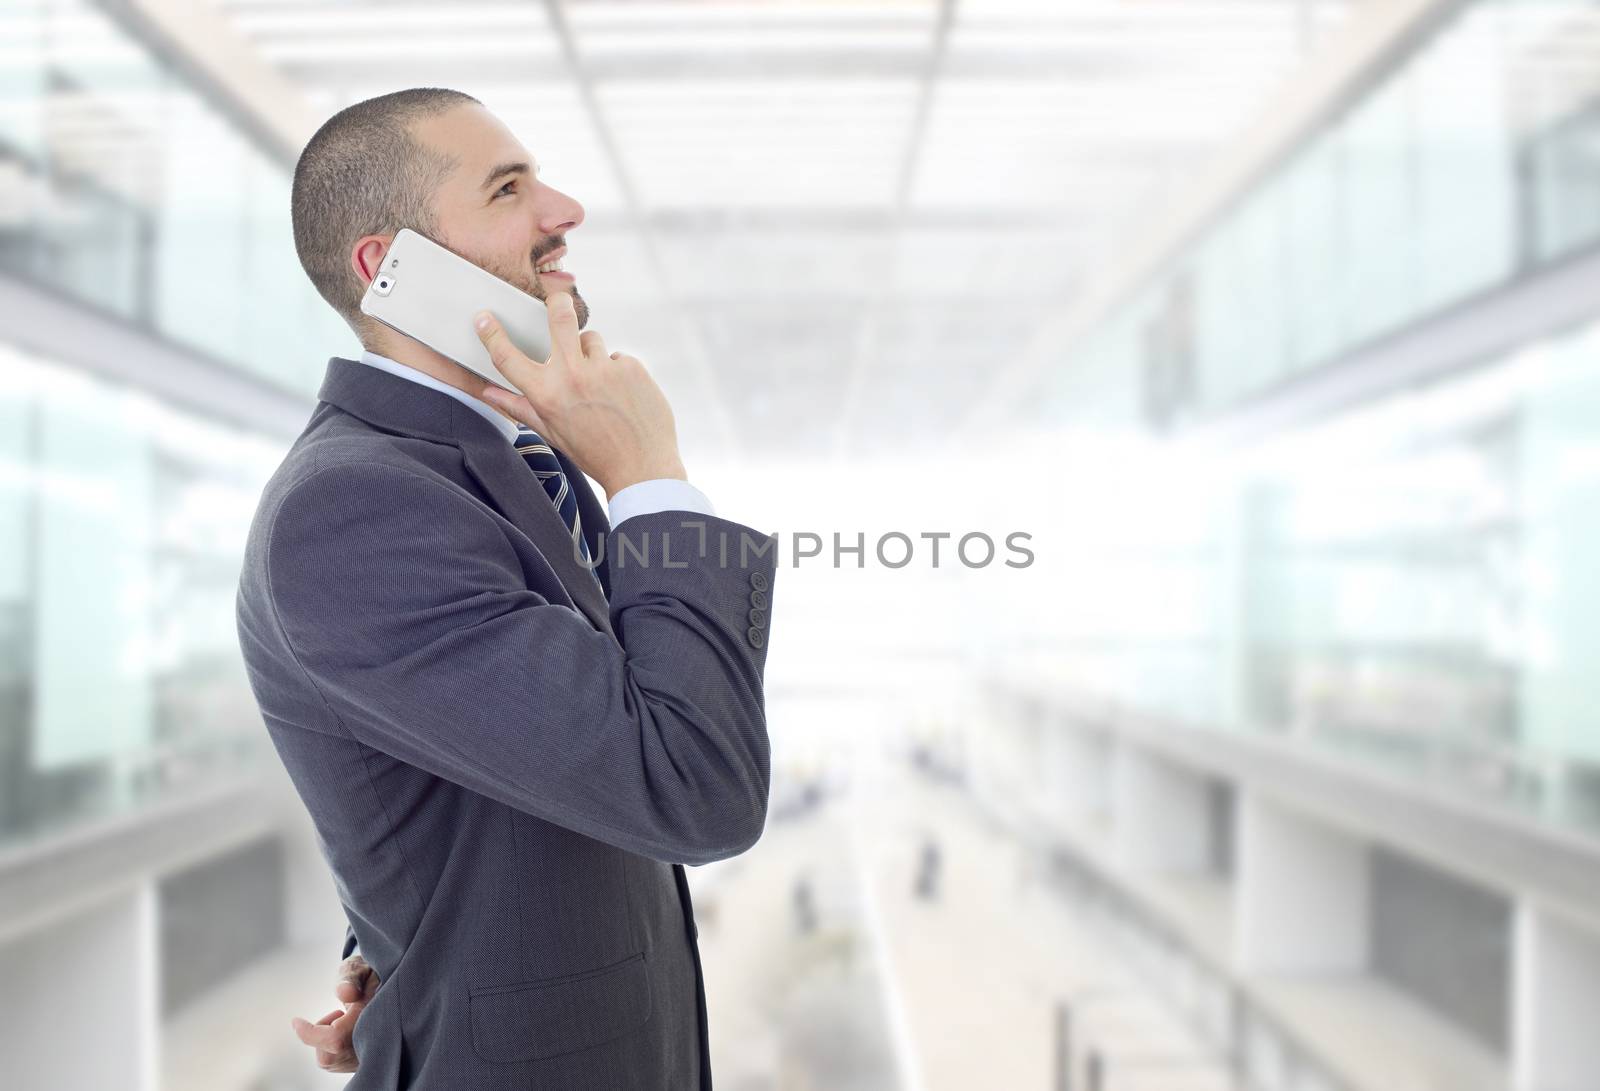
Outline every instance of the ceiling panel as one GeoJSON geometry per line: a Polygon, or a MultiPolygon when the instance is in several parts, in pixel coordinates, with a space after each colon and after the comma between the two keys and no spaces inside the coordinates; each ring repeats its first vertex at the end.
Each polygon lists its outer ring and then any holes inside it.
{"type": "Polygon", "coordinates": [[[583,201],[587,218],[568,245],[598,327],[645,357],[684,402],[677,417],[702,445],[713,435],[732,450],[797,453],[836,433],[835,452],[937,443],[1009,352],[1061,308],[1135,228],[1253,121],[1306,58],[1340,26],[1352,6],[1342,0],[998,0],[837,2],[648,0],[427,3],[410,0],[215,0],[242,36],[303,89],[317,117],[384,90],[427,84],[457,87],[481,98],[540,158],[545,180],[583,201]]]}

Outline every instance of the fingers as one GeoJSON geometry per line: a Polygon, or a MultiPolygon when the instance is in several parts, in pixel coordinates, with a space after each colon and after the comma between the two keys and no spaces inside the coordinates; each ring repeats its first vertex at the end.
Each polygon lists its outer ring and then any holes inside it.
{"type": "Polygon", "coordinates": [[[482,311],[475,316],[474,328],[481,342],[486,348],[495,367],[527,394],[529,385],[537,382],[543,365],[531,360],[515,346],[500,324],[489,311],[482,311]]]}
{"type": "MultiPolygon", "coordinates": [[[[488,384],[482,395],[482,399],[500,409],[512,418],[545,435],[550,433],[544,422],[527,398],[507,391],[493,384],[488,384]]],[[[369,989],[374,991],[379,983],[377,975],[373,973],[368,977],[369,989]]]]}
{"type": "Polygon", "coordinates": [[[342,982],[352,982],[359,985],[366,974],[370,971],[370,967],[362,955],[357,954],[351,956],[340,963],[337,972],[338,979],[342,982]]]}
{"type": "Polygon", "coordinates": [[[595,330],[587,330],[580,334],[579,340],[584,354],[589,359],[596,360],[605,358],[608,354],[608,350],[601,334],[595,330]]]}
{"type": "Polygon", "coordinates": [[[548,294],[545,300],[548,316],[550,337],[554,354],[574,363],[580,361],[582,354],[582,346],[579,339],[578,324],[574,303],[570,294],[566,292],[554,292],[548,294]]]}
{"type": "Polygon", "coordinates": [[[341,1010],[334,1010],[323,1017],[314,1025],[299,1016],[291,1020],[292,1029],[303,1044],[321,1050],[335,1052],[348,1043],[349,1037],[347,1030],[337,1025],[337,1020],[346,1013],[341,1010]]]}
{"type": "Polygon", "coordinates": [[[354,1051],[348,1049],[340,1053],[329,1053],[322,1051],[316,1051],[316,1062],[321,1070],[338,1073],[352,1073],[358,1070],[358,1060],[354,1051]]]}
{"type": "Polygon", "coordinates": [[[349,1008],[338,1014],[330,1026],[340,1032],[343,1042],[349,1043],[353,1037],[354,1029],[358,1018],[366,1005],[366,1000],[352,1004],[349,1008]]]}
{"type": "Polygon", "coordinates": [[[361,998],[365,990],[365,980],[367,965],[362,957],[358,955],[347,959],[339,965],[335,993],[338,1000],[344,1004],[352,1003],[361,998]]]}
{"type": "Polygon", "coordinates": [[[349,1048],[356,1022],[367,1003],[363,1001],[354,1004],[348,1009],[336,1009],[326,1014],[313,1024],[302,1018],[297,1017],[291,1020],[292,1029],[303,1043],[321,1051],[337,1053],[349,1048]]]}
{"type": "Polygon", "coordinates": [[[360,954],[349,957],[340,964],[336,986],[336,997],[343,1003],[347,1004],[370,998],[376,992],[379,982],[378,975],[360,954]]]}
{"type": "Polygon", "coordinates": [[[313,1024],[302,1018],[292,1018],[291,1026],[302,1043],[313,1048],[318,1066],[326,1071],[355,1072],[359,1062],[353,1048],[353,1035],[355,1024],[367,1001],[363,1000],[352,1004],[348,1009],[330,1011],[313,1024]]]}

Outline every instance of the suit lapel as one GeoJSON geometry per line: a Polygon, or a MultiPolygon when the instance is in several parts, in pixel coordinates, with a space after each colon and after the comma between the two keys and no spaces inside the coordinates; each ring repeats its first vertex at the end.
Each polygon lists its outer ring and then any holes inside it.
{"type": "MultiPolygon", "coordinates": [[[[484,418],[449,395],[356,361],[333,357],[318,398],[386,430],[457,445],[469,472],[501,513],[527,535],[553,569],[574,606],[600,630],[616,637],[609,620],[609,572],[604,562],[597,569],[605,592],[575,556],[571,533],[536,477],[505,436],[484,418]]],[[[576,493],[584,534],[593,556],[599,556],[600,540],[610,528],[604,512],[580,471],[563,453],[552,448],[576,493]]]]}
{"type": "MultiPolygon", "coordinates": [[[[574,542],[566,525],[540,483],[513,447],[487,422],[460,404],[456,407],[492,434],[492,442],[465,441],[460,444],[469,470],[505,516],[528,535],[554,570],[577,607],[602,631],[610,633],[609,608],[604,593],[574,554],[574,542]]],[[[575,482],[563,458],[563,468],[569,477],[569,487],[577,489],[586,539],[591,536],[590,513],[582,505],[586,493],[592,505],[593,497],[581,481],[575,482]]]]}

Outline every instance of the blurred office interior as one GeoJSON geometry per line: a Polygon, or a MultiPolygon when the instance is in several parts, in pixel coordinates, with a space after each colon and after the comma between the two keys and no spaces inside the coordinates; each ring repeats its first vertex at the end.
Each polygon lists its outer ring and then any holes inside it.
{"type": "Polygon", "coordinates": [[[241,665],[232,612],[242,543],[260,488],[311,413],[328,359],[360,348],[299,269],[289,229],[289,172],[315,125],[344,105],[403,86],[451,86],[481,98],[587,210],[567,259],[609,344],[643,356],[673,401],[688,471],[725,517],[822,548],[780,566],[766,679],[774,774],[766,837],[746,855],[690,869],[708,985],[714,1074],[729,1091],[1598,1091],[1600,1080],[1600,453],[1600,4],[1592,0],[470,0],[3,0],[0,15],[0,1085],[15,1091],[292,1091],[335,1086],[288,1027],[328,1011],[345,921],[307,821],[272,752],[241,665]],[[1001,547],[993,563],[971,564],[954,544],[979,532],[1001,547]],[[1003,564],[1010,533],[1026,533],[1031,564],[1003,564]]]}

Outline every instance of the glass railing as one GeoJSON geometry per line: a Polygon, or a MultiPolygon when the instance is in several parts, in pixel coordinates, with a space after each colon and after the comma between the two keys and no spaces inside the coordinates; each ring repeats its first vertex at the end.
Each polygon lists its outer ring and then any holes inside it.
{"type": "MultiPolygon", "coordinates": [[[[10,348],[6,325],[19,314],[0,324],[0,647],[0,849],[98,818],[115,817],[251,771],[268,746],[238,653],[233,610],[243,543],[256,500],[289,438],[251,434],[188,414],[149,395],[10,348]]],[[[352,353],[355,336],[317,294],[296,261],[290,221],[288,165],[211,104],[211,99],[111,16],[112,6],[80,0],[14,0],[0,7],[0,272],[147,330],[156,342],[194,350],[223,367],[246,372],[311,405],[331,355],[352,353]]]]}
{"type": "Polygon", "coordinates": [[[1402,776],[1419,789],[1458,793],[1565,826],[1600,833],[1600,702],[1594,701],[1591,662],[1600,637],[1600,393],[1599,321],[1417,390],[1236,450],[1206,453],[1187,440],[1154,438],[1099,459],[1077,456],[1076,465],[1119,467],[1111,484],[1065,486],[1058,533],[1073,541],[1077,563],[1055,592],[1070,608],[1052,661],[1065,686],[1171,723],[1269,733],[1402,776]]]}
{"type": "Polygon", "coordinates": [[[85,0],[11,0],[0,8],[0,270],[74,298],[309,399],[315,395],[330,355],[351,353],[356,339],[342,320],[321,300],[298,264],[291,233],[289,165],[259,147],[179,74],[131,37],[97,4],[85,0]]]}
{"type": "Polygon", "coordinates": [[[1600,439],[1600,299],[1594,328],[1558,332],[1515,351],[1466,349],[1455,374],[1221,454],[1185,423],[1218,417],[1314,369],[1333,371],[1373,342],[1530,284],[1536,273],[1594,252],[1600,229],[1600,4],[1592,0],[1473,0],[1459,5],[1344,108],[1326,121],[1073,350],[1052,373],[1055,422],[1074,445],[1062,465],[1116,469],[1111,485],[1088,473],[1062,475],[1061,529],[1080,563],[1058,592],[1072,606],[1055,663],[1073,687],[1174,722],[1275,733],[1448,792],[1497,803],[1550,822],[1600,833],[1600,714],[1587,667],[1600,643],[1600,439]]]}
{"type": "Polygon", "coordinates": [[[261,488],[281,458],[284,441],[208,422],[143,395],[0,347],[0,567],[0,850],[81,822],[111,817],[250,773],[269,748],[238,652],[233,608],[245,535],[261,488]]]}
{"type": "Polygon", "coordinates": [[[1052,372],[1053,403],[1065,412],[1083,405],[1088,395],[1126,391],[1129,410],[1158,428],[1216,414],[1315,369],[1335,365],[1350,353],[1595,245],[1600,231],[1600,4],[1593,0],[1469,0],[1456,8],[1364,91],[1310,132],[1128,299],[1052,372]],[[1131,391],[1118,380],[1128,375],[1139,380],[1131,391]]]}

